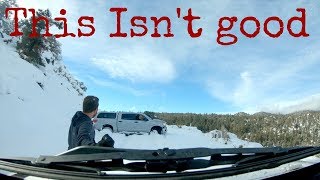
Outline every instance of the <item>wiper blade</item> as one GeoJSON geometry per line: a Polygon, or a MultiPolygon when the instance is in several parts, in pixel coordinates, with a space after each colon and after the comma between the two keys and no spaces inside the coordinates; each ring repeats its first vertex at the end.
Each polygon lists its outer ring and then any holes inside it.
{"type": "Polygon", "coordinates": [[[167,148],[155,150],[145,150],[123,149],[118,149],[101,147],[97,147],[83,146],[84,147],[79,147],[65,153],[60,154],[57,156],[41,156],[34,162],[38,164],[62,163],[82,161],[112,160],[113,159],[140,160],[166,160],[187,159],[201,157],[206,157],[210,156],[213,157],[220,156],[224,154],[234,154],[243,155],[247,154],[262,155],[272,155],[282,153],[287,153],[296,149],[301,150],[311,148],[309,147],[305,147],[283,148],[279,147],[267,148],[225,148],[221,149],[199,148],[177,149],[169,149],[167,148]]]}
{"type": "Polygon", "coordinates": [[[46,174],[41,177],[56,178],[57,173],[68,179],[72,177],[81,178],[138,178],[187,178],[211,178],[229,176],[274,167],[308,157],[320,153],[320,147],[306,147],[284,148],[279,147],[271,148],[240,148],[236,149],[232,148],[222,149],[195,148],[187,149],[136,150],[128,149],[119,149],[95,147],[80,147],[56,156],[42,156],[32,161],[24,161],[16,159],[0,159],[0,168],[5,170],[8,166],[1,166],[5,163],[14,163],[10,165],[14,167],[16,163],[20,165],[16,171],[27,172],[20,170],[25,168],[29,168],[31,175],[34,171],[46,174]],[[111,171],[144,172],[160,172],[161,174],[110,175],[111,171]],[[230,165],[226,168],[202,170],[205,168],[209,168],[216,165],[230,165]],[[123,160],[130,160],[134,161],[125,164],[123,160]],[[210,156],[208,159],[197,159],[197,158],[210,156]],[[180,173],[170,173],[170,171],[175,171],[180,173]],[[188,170],[197,170],[189,173],[188,170]],[[21,164],[28,166],[23,168],[21,164]]]}

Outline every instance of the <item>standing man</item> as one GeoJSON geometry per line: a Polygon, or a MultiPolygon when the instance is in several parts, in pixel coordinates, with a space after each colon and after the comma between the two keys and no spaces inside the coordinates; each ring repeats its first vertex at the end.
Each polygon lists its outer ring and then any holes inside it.
{"type": "Polygon", "coordinates": [[[106,134],[97,144],[95,141],[95,133],[91,119],[97,115],[99,103],[99,99],[97,97],[93,96],[88,96],[84,98],[83,103],[83,111],[80,111],[76,112],[72,119],[71,124],[69,130],[68,142],[69,146],[68,149],[70,149],[74,148],[78,146],[96,146],[113,147],[114,145],[114,141],[110,136],[106,134]]]}

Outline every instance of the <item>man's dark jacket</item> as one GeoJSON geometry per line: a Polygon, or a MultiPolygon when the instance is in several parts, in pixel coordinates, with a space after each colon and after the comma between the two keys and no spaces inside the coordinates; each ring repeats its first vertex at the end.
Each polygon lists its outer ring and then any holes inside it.
{"type": "Polygon", "coordinates": [[[91,119],[85,114],[83,112],[79,111],[73,116],[69,131],[68,142],[69,146],[68,149],[70,149],[74,148],[78,146],[87,145],[96,145],[96,143],[94,139],[95,137],[95,133],[91,119]]]}

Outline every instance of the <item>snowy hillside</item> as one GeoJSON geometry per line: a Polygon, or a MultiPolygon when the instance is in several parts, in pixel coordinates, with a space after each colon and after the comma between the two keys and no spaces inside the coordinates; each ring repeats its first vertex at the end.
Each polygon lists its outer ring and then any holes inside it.
{"type": "Polygon", "coordinates": [[[6,45],[1,39],[0,44],[0,111],[1,115],[0,136],[0,142],[1,146],[0,151],[0,156],[30,156],[44,153],[49,154],[59,152],[65,150],[67,146],[67,142],[66,138],[68,133],[68,128],[70,119],[75,111],[80,109],[83,96],[79,96],[79,94],[67,78],[54,72],[52,67],[48,66],[49,68],[40,70],[31,64],[20,58],[13,47],[6,45]]]}

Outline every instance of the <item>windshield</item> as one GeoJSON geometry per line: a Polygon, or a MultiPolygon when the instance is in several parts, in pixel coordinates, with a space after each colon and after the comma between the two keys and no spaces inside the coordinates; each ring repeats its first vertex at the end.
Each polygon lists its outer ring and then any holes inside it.
{"type": "Polygon", "coordinates": [[[299,147],[317,147],[320,143],[319,133],[320,125],[320,78],[319,74],[320,56],[318,52],[320,26],[318,6],[316,1],[277,2],[273,1],[222,1],[218,0],[184,1],[172,0],[154,1],[124,0],[120,2],[115,0],[105,1],[80,1],[1,0],[0,5],[0,109],[1,116],[0,135],[0,157],[38,157],[42,155],[55,155],[83,146],[104,147],[118,149],[145,150],[198,148],[219,149],[265,148],[276,147],[288,148],[299,147]]]}

